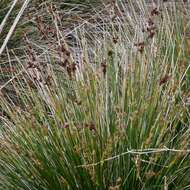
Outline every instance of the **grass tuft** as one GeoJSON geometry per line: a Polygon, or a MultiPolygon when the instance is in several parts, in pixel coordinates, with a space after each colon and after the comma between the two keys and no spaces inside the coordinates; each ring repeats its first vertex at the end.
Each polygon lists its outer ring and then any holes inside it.
{"type": "Polygon", "coordinates": [[[190,173],[190,141],[190,116],[189,96],[190,86],[189,53],[189,17],[190,13],[186,3],[181,4],[171,3],[147,4],[143,1],[129,1],[129,3],[112,3],[90,19],[80,18],[84,21],[66,33],[61,24],[59,11],[50,6],[47,10],[49,22],[43,21],[39,18],[37,24],[41,41],[25,36],[25,59],[21,59],[15,54],[15,62],[19,65],[12,77],[1,89],[0,101],[1,113],[0,144],[0,189],[8,190],[13,189],[24,190],[97,189],[117,190],[122,189],[153,190],[168,189],[177,190],[188,189],[190,185],[189,177],[190,173]],[[7,84],[11,85],[14,92],[14,99],[3,91],[7,84]],[[44,27],[49,28],[50,32],[45,32],[44,27]]]}

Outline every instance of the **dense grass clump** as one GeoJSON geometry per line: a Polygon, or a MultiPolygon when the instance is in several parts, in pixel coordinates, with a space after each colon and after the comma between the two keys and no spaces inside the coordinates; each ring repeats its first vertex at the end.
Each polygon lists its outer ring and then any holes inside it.
{"type": "Polygon", "coordinates": [[[97,12],[97,17],[86,20],[69,32],[71,39],[67,39],[59,20],[59,13],[53,9],[49,11],[52,21],[44,24],[53,25],[52,32],[46,33],[39,31],[39,35],[47,41],[43,44],[25,35],[25,59],[20,59],[15,55],[17,64],[20,65],[10,81],[15,94],[14,99],[4,92],[0,96],[1,116],[0,145],[0,189],[11,190],[43,190],[78,189],[117,190],[121,189],[148,190],[184,190],[190,188],[190,129],[190,101],[190,72],[189,67],[190,49],[189,20],[190,12],[186,4],[162,3],[158,5],[146,4],[142,1],[127,3],[112,3],[101,12],[97,12]]]}

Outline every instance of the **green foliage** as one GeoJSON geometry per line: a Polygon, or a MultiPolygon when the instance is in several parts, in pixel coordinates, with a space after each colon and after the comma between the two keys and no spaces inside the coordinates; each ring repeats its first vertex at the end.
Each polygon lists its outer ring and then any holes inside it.
{"type": "Polygon", "coordinates": [[[11,190],[65,190],[78,189],[117,190],[121,189],[150,190],[157,190],[166,189],[177,190],[188,189],[190,185],[190,171],[189,144],[190,136],[189,127],[190,123],[189,96],[190,87],[189,82],[189,45],[188,26],[189,10],[174,5],[169,8],[162,4],[161,10],[133,2],[129,4],[121,4],[123,11],[117,6],[113,7],[115,12],[105,18],[101,18],[102,22],[90,23],[77,28],[72,33],[75,38],[75,47],[68,47],[68,43],[63,37],[56,13],[52,11],[53,16],[52,20],[55,25],[57,36],[53,39],[50,33],[45,35],[48,45],[32,43],[30,39],[26,39],[26,50],[27,58],[23,61],[17,59],[19,63],[24,65],[22,74],[18,75],[11,81],[18,99],[13,100],[6,94],[1,94],[0,105],[2,110],[1,123],[2,123],[0,141],[0,189],[11,190]],[[105,28],[100,24],[105,23],[105,28]],[[186,10],[186,16],[182,13],[186,10]],[[130,13],[127,6],[130,6],[130,13]],[[136,12],[137,8],[140,12],[136,12]]]}

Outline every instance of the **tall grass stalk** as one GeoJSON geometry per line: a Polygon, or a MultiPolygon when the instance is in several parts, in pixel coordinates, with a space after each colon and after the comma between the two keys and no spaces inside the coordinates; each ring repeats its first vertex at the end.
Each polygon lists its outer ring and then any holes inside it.
{"type": "Polygon", "coordinates": [[[0,156],[0,189],[41,190],[79,189],[116,190],[122,189],[153,190],[170,189],[175,190],[190,189],[190,162],[189,153],[190,125],[189,94],[190,86],[189,55],[189,11],[186,4],[169,4],[161,3],[157,5],[149,4],[149,6],[143,1],[129,1],[129,3],[114,3],[104,12],[105,18],[99,13],[96,19],[89,21],[73,30],[71,44],[64,38],[58,12],[50,8],[49,12],[55,25],[47,35],[41,32],[41,36],[46,38],[48,45],[41,45],[26,36],[26,57],[24,61],[16,57],[18,63],[23,71],[23,75],[18,75],[10,82],[15,89],[16,99],[12,99],[6,94],[2,92],[0,102],[2,112],[1,117],[0,156]]]}
{"type": "MultiPolygon", "coordinates": [[[[2,45],[0,48],[0,57],[5,48],[7,44],[11,37],[11,36],[13,33],[21,17],[24,11],[27,7],[30,1],[31,0],[25,0],[22,7],[21,8],[12,25],[2,45]]],[[[16,5],[15,1],[13,4],[13,8],[11,7],[10,11],[11,10],[14,8],[15,4],[16,5]]],[[[3,25],[5,24],[3,21],[3,25]]],[[[6,17],[5,18],[6,20],[6,17]]]]}

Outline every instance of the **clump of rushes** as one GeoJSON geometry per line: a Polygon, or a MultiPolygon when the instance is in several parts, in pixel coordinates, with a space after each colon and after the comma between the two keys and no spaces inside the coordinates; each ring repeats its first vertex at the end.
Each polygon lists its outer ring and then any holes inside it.
{"type": "Polygon", "coordinates": [[[70,48],[65,40],[59,27],[56,28],[56,42],[50,42],[47,48],[42,47],[40,56],[29,40],[26,62],[38,65],[44,65],[43,69],[31,66],[29,71],[24,67],[23,75],[17,75],[14,80],[9,81],[14,85],[17,96],[21,104],[16,106],[6,94],[1,93],[1,105],[0,166],[0,189],[40,190],[103,189],[107,190],[126,189],[134,189],[138,190],[147,189],[170,189],[175,190],[188,189],[190,185],[190,133],[189,128],[190,124],[189,95],[190,86],[189,55],[189,27],[188,22],[190,11],[183,6],[171,2],[171,7],[164,3],[159,7],[148,6],[131,0],[128,4],[117,5],[117,15],[109,14],[105,21],[103,17],[101,23],[88,23],[76,28],[73,34],[76,39],[76,48],[70,48]],[[142,17],[146,21],[151,15],[156,28],[142,31],[142,17]],[[28,77],[36,88],[31,88],[28,82],[28,77]],[[148,36],[154,29],[155,35],[148,36]],[[36,78],[32,78],[31,73],[35,73],[36,78]],[[113,40],[117,35],[117,41],[113,40]],[[93,34],[88,32],[93,30],[93,34]],[[51,80],[50,85],[47,80],[51,80]]]}

